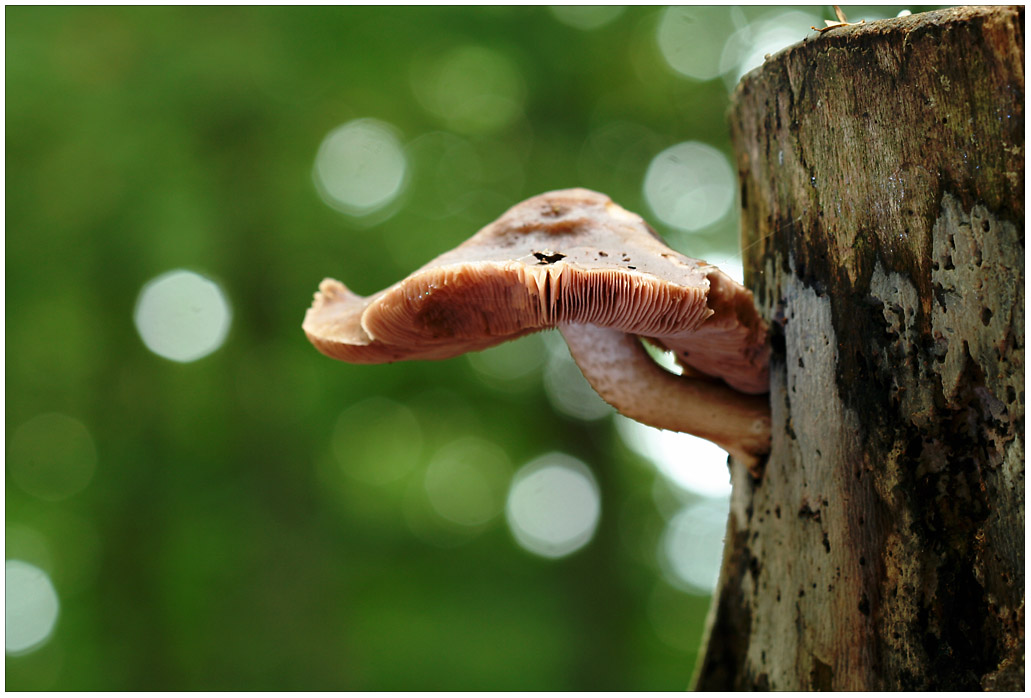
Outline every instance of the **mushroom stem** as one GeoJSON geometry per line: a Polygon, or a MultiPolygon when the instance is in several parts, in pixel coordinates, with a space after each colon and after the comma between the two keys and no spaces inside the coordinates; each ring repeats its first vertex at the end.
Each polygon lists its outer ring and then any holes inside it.
{"type": "Polygon", "coordinates": [[[757,476],[762,456],[770,451],[770,409],[767,395],[745,395],[707,377],[678,376],[664,370],[652,360],[637,337],[620,331],[588,324],[560,324],[559,328],[575,361],[595,391],[622,414],[650,426],[687,433],[712,441],[726,450],[757,476]]]}

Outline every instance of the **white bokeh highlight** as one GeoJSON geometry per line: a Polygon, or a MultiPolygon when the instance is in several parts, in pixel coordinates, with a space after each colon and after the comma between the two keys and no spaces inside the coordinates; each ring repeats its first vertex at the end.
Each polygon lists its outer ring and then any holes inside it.
{"type": "Polygon", "coordinates": [[[509,490],[506,506],[506,517],[510,530],[519,545],[530,552],[546,558],[560,558],[579,550],[592,539],[599,519],[601,508],[600,493],[595,480],[588,467],[576,458],[562,453],[549,453],[530,462],[516,473],[509,490]]]}
{"type": "Polygon", "coordinates": [[[393,127],[382,121],[367,118],[350,121],[335,128],[323,140],[316,155],[313,176],[318,191],[325,203],[339,211],[354,217],[363,217],[378,211],[394,201],[403,190],[407,173],[407,161],[402,144],[393,127]]]}
{"type": "Polygon", "coordinates": [[[734,280],[741,284],[744,284],[744,276],[743,261],[741,257],[729,257],[720,261],[718,265],[720,269],[734,280]]]}
{"type": "Polygon", "coordinates": [[[716,223],[730,211],[735,195],[735,175],[726,157],[718,150],[704,143],[690,141],[677,144],[660,152],[652,159],[645,176],[643,190],[646,201],[657,218],[674,229],[689,232],[699,231],[716,223]]]}
{"type": "Polygon", "coordinates": [[[726,41],[719,58],[721,71],[725,74],[727,88],[733,87],[746,73],[764,64],[767,55],[772,55],[787,47],[804,39],[811,31],[810,27],[815,26],[821,27],[825,25],[817,15],[799,11],[774,12],[735,31],[726,41]]]}
{"type": "Polygon", "coordinates": [[[50,638],[57,621],[60,604],[57,594],[48,575],[36,566],[20,560],[5,560],[5,646],[7,655],[17,655],[29,653],[44,644],[50,638]]]}
{"type": "Polygon", "coordinates": [[[669,521],[660,542],[659,561],[668,581],[677,588],[692,594],[709,595],[716,589],[722,560],[729,505],[729,496],[725,498],[703,500],[686,506],[669,521]]]}
{"type": "Polygon", "coordinates": [[[481,45],[466,45],[452,48],[438,55],[418,58],[413,66],[412,89],[417,99],[427,111],[441,119],[448,128],[458,133],[470,135],[484,135],[496,133],[510,126],[522,115],[526,89],[522,75],[514,62],[503,52],[481,45]]]}
{"type": "Polygon", "coordinates": [[[462,527],[476,528],[485,525],[500,514],[504,507],[506,490],[511,471],[508,459],[504,451],[494,443],[475,437],[464,437],[446,445],[437,452],[428,465],[424,477],[426,496],[433,511],[444,520],[462,527]]]}
{"type": "Polygon", "coordinates": [[[194,361],[211,353],[220,347],[226,338],[231,322],[231,310],[224,293],[217,283],[192,271],[180,269],[164,274],[148,282],[141,291],[134,312],[135,325],[143,342],[152,352],[169,360],[185,363],[194,361]]]}
{"type": "Polygon", "coordinates": [[[659,429],[645,425],[620,415],[615,415],[617,432],[628,447],[651,462],[668,482],[683,491],[704,497],[719,498],[729,496],[731,484],[726,451],[711,442],[689,434],[659,429]]]}
{"type": "Polygon", "coordinates": [[[727,7],[675,6],[665,10],[659,22],[656,37],[659,49],[666,62],[679,74],[700,81],[715,79],[722,73],[720,58],[724,44],[735,28],[727,7]]]}
{"type": "Polygon", "coordinates": [[[585,378],[569,352],[568,346],[558,331],[544,333],[543,338],[548,350],[548,356],[544,371],[543,381],[545,392],[551,405],[561,413],[574,418],[586,421],[594,421],[612,414],[616,411],[600,397],[585,378]]]}

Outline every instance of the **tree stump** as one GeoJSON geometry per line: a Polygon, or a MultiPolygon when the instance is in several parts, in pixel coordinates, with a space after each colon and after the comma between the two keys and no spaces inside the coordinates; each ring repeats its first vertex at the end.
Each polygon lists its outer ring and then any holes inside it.
{"type": "Polygon", "coordinates": [[[961,8],[830,30],[788,48],[745,77],[735,92],[730,117],[740,179],[746,279],[771,327],[772,451],[760,480],[732,462],[734,489],[721,579],[710,620],[707,649],[694,681],[696,689],[814,689],[859,690],[1024,689],[1024,8],[961,8]]]}

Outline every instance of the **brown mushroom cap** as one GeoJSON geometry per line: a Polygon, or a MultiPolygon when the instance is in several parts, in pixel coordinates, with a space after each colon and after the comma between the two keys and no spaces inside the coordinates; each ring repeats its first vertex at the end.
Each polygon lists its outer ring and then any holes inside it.
{"type": "Polygon", "coordinates": [[[675,352],[684,365],[722,379],[737,390],[756,394],[768,391],[766,328],[755,309],[751,293],[713,266],[672,251],[640,217],[625,210],[604,195],[581,188],[545,193],[518,204],[457,248],[431,261],[405,279],[370,297],[360,297],[332,278],[323,281],[302,326],[311,341],[323,354],[352,363],[378,363],[409,359],[442,359],[489,347],[523,335],[562,324],[591,324],[642,337],[675,352]]]}

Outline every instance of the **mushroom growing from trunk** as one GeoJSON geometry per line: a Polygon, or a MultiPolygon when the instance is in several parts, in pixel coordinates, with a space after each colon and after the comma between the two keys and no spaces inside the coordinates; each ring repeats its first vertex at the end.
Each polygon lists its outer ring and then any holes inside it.
{"type": "Polygon", "coordinates": [[[383,363],[409,359],[443,359],[487,348],[542,329],[557,327],[569,345],[572,356],[594,389],[621,413],[649,425],[693,434],[711,440],[757,471],[762,455],[769,451],[769,404],[761,394],[768,392],[768,347],[765,324],[757,313],[751,293],[714,266],[682,255],[668,247],[640,217],[616,205],[606,196],[583,188],[549,192],[521,202],[452,251],[441,255],[393,286],[366,298],[355,294],[337,280],[324,279],[302,326],[315,348],[328,356],[352,363],[383,363]],[[665,371],[650,359],[641,340],[673,352],[684,369],[683,376],[665,371]]]}

